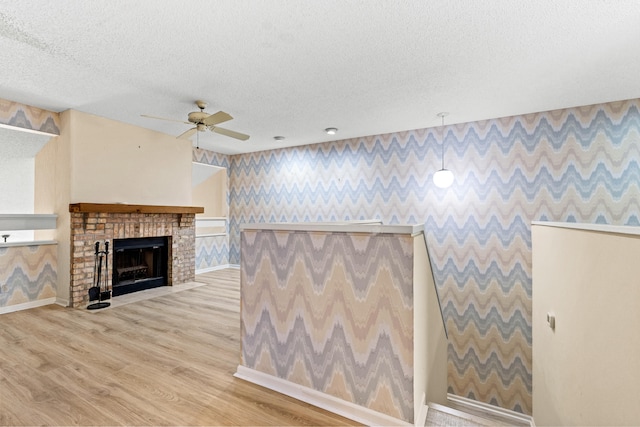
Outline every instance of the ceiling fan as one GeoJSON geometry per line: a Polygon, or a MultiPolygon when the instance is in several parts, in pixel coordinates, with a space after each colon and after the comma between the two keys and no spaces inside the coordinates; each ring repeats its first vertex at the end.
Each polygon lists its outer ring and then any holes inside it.
{"type": "Polygon", "coordinates": [[[207,102],[200,100],[194,102],[200,110],[188,113],[188,121],[183,121],[147,115],[140,115],[143,117],[196,125],[194,127],[177,136],[177,138],[186,139],[190,138],[193,134],[199,131],[204,132],[207,128],[213,132],[240,140],[244,141],[249,139],[249,135],[223,128],[217,127],[216,125],[233,119],[233,117],[227,113],[222,111],[212,114],[203,111],[208,106],[207,102]]]}

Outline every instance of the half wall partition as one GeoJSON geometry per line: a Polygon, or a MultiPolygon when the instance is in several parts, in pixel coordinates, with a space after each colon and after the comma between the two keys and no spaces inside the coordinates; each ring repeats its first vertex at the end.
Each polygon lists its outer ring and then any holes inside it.
{"type": "Polygon", "coordinates": [[[366,224],[305,224],[260,224],[243,226],[241,233],[241,361],[236,376],[275,390],[363,423],[389,425],[421,423],[426,415],[426,402],[446,403],[447,381],[446,357],[447,341],[432,274],[422,226],[389,226],[366,224]]]}

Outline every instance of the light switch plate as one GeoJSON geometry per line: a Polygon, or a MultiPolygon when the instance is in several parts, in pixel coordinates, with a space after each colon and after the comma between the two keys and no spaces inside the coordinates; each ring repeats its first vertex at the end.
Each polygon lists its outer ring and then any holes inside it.
{"type": "Polygon", "coordinates": [[[555,331],[555,315],[551,313],[547,313],[547,322],[550,328],[555,331]]]}

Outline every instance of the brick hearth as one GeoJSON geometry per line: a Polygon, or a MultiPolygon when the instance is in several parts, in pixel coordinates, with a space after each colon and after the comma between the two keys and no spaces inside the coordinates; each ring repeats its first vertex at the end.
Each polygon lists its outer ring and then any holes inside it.
{"type": "MultiPolygon", "coordinates": [[[[93,285],[93,279],[95,252],[95,242],[108,240],[112,249],[113,239],[169,236],[168,257],[168,285],[184,283],[195,279],[195,213],[147,213],[133,212],[129,213],[107,212],[75,212],[71,209],[71,276],[70,303],[72,307],[80,307],[88,304],[88,289],[93,285]]],[[[108,258],[109,278],[112,278],[111,268],[113,264],[112,252],[108,258]]]]}

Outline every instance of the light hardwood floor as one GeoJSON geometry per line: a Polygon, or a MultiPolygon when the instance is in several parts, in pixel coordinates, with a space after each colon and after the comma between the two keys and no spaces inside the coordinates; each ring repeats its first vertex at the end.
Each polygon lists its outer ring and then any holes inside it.
{"type": "Polygon", "coordinates": [[[53,305],[0,316],[0,424],[5,425],[355,425],[350,421],[291,398],[232,377],[240,360],[239,301],[239,270],[229,269],[197,276],[196,280],[207,285],[93,312],[83,309],[70,309],[53,305]]]}

